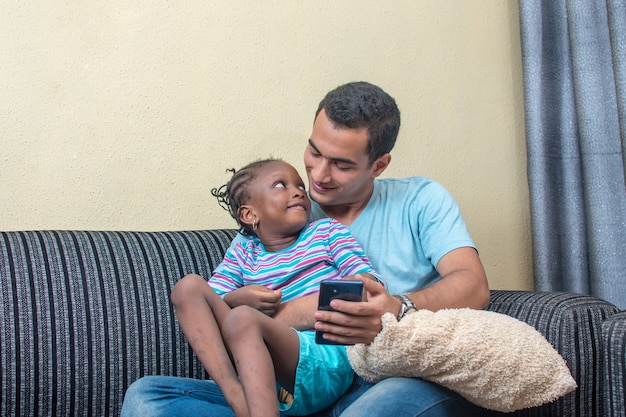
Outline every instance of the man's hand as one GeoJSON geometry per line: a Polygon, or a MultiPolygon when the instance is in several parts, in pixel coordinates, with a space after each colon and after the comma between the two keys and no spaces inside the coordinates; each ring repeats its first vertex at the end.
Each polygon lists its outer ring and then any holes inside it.
{"type": "Polygon", "coordinates": [[[382,329],[381,316],[386,312],[391,312],[396,316],[399,310],[400,302],[389,294],[381,284],[371,279],[362,279],[367,295],[367,301],[359,302],[354,302],[335,299],[329,304],[335,311],[316,311],[313,317],[317,320],[314,326],[315,330],[324,331],[326,339],[344,344],[352,344],[359,343],[370,344],[374,338],[382,329]]]}
{"type": "Polygon", "coordinates": [[[282,298],[282,290],[272,290],[260,285],[247,285],[230,292],[224,297],[224,301],[232,308],[242,305],[246,305],[256,309],[269,316],[273,316],[277,310],[282,298]]]}

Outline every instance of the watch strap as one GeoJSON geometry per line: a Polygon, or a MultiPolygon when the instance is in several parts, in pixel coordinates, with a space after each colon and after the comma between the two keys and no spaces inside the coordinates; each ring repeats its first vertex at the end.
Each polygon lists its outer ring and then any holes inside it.
{"type": "Polygon", "coordinates": [[[400,311],[398,315],[398,320],[402,319],[405,315],[412,311],[417,311],[417,308],[411,299],[405,294],[401,294],[399,295],[394,295],[394,297],[399,299],[400,300],[402,304],[401,305],[400,311]]]}

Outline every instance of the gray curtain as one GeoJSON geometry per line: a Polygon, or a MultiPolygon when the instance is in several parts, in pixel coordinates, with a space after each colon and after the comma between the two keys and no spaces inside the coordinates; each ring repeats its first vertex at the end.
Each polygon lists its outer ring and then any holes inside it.
{"type": "Polygon", "coordinates": [[[520,15],[530,198],[534,264],[535,288],[542,291],[568,291],[593,295],[612,302],[622,309],[626,309],[626,87],[626,1],[574,0],[520,0],[520,15]]]}

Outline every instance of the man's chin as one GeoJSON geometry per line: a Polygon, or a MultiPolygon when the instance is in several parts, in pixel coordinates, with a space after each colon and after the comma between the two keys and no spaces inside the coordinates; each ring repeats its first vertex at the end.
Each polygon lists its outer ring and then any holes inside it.
{"type": "Polygon", "coordinates": [[[321,206],[330,205],[332,205],[332,200],[333,202],[332,194],[334,193],[322,193],[322,194],[315,192],[309,192],[309,195],[310,199],[314,201],[321,206]]]}

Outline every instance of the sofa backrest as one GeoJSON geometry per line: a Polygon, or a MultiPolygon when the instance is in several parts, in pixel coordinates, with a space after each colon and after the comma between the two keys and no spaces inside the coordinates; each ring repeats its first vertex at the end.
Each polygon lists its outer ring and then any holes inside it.
{"type": "Polygon", "coordinates": [[[56,231],[0,232],[0,416],[71,416],[75,415],[118,416],[127,386],[143,375],[153,374],[205,378],[206,374],[190,349],[176,322],[174,311],[169,301],[169,294],[175,282],[188,273],[196,273],[207,278],[219,263],[236,231],[230,230],[174,232],[100,232],[56,231]]]}

